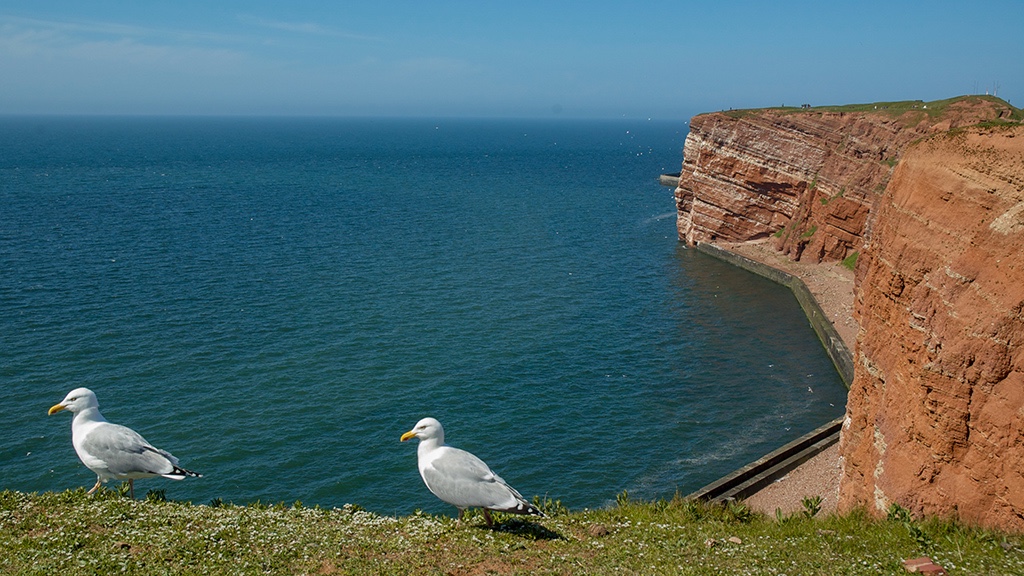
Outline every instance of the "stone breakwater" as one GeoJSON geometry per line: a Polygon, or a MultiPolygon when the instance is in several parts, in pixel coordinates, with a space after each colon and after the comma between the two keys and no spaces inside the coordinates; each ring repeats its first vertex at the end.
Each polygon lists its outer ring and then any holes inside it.
{"type": "Polygon", "coordinates": [[[998,118],[1019,117],[1019,112],[996,99],[968,98],[946,102],[940,115],[912,107],[898,114],[891,111],[768,111],[708,114],[692,119],[677,196],[679,237],[691,243],[767,241],[788,258],[813,262],[835,261],[857,255],[854,314],[860,326],[854,353],[855,372],[840,444],[840,511],[862,506],[880,515],[894,502],[920,515],[956,515],[967,522],[1013,530],[1024,529],[1024,263],[1024,127],[959,128],[998,118]]]}

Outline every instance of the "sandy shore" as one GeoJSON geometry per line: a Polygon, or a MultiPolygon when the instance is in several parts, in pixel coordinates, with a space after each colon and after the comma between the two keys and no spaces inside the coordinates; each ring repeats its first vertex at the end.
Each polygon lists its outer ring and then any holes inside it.
{"type": "MultiPolygon", "coordinates": [[[[802,279],[849,348],[853,351],[859,326],[853,317],[854,293],[854,273],[839,263],[826,263],[820,264],[795,262],[774,250],[769,242],[748,244],[718,244],[723,247],[753,260],[778,268],[802,279]]],[[[786,515],[804,510],[803,497],[821,496],[822,500],[821,510],[824,515],[835,511],[839,492],[840,463],[837,445],[833,445],[788,474],[747,499],[746,503],[753,509],[771,515],[778,509],[786,515]]]]}

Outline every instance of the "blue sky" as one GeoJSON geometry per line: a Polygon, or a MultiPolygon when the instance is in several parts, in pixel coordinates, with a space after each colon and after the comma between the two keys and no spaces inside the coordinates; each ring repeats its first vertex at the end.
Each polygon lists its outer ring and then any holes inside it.
{"type": "Polygon", "coordinates": [[[177,0],[169,2],[6,0],[0,6],[0,114],[183,114],[637,118],[682,119],[710,110],[810,103],[816,105],[915,99],[932,100],[993,90],[1020,108],[1024,103],[1024,0],[934,2],[636,1],[358,1],[177,0]]]}

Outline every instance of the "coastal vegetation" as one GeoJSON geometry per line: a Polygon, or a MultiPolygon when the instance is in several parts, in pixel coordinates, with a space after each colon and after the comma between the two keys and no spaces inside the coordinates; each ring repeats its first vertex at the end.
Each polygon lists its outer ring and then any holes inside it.
{"type": "Polygon", "coordinates": [[[166,500],[162,491],[151,491],[145,499],[129,499],[116,490],[103,490],[91,497],[81,489],[57,493],[30,494],[0,491],[0,571],[5,574],[447,574],[626,573],[665,574],[904,574],[903,560],[927,555],[952,574],[1024,574],[1024,536],[968,527],[953,520],[915,520],[908,511],[894,505],[887,519],[873,519],[862,511],[824,517],[818,514],[821,499],[805,498],[803,513],[770,516],[754,513],[740,502],[724,506],[677,498],[668,501],[638,502],[621,493],[614,505],[603,509],[568,511],[558,502],[534,500],[548,516],[540,519],[499,515],[494,529],[486,529],[479,514],[467,516],[460,526],[452,517],[417,513],[404,517],[384,516],[349,505],[339,508],[306,507],[300,503],[234,505],[216,501],[204,506],[166,500]]]}
{"type": "Polygon", "coordinates": [[[919,121],[925,117],[933,119],[941,118],[951,104],[967,100],[982,100],[1006,107],[1011,111],[1009,117],[999,120],[999,124],[1016,124],[1024,121],[1024,110],[1014,107],[1000,98],[988,95],[968,95],[927,102],[916,100],[865,103],[844,105],[808,106],[783,106],[766,108],[731,110],[724,113],[731,117],[740,118],[766,110],[771,110],[788,113],[813,112],[838,112],[842,113],[865,112],[881,113],[894,117],[899,117],[909,112],[912,113],[911,123],[919,121]]]}
{"type": "Polygon", "coordinates": [[[855,270],[857,261],[859,256],[859,251],[855,251],[848,256],[842,260],[841,264],[845,267],[850,270],[855,270]]]}
{"type": "Polygon", "coordinates": [[[916,100],[844,105],[812,107],[811,110],[835,112],[866,112],[875,111],[885,113],[895,117],[908,112],[918,112],[931,118],[941,118],[950,105],[967,100],[979,100],[986,101],[1009,108],[1012,112],[1011,119],[1017,122],[1024,121],[1024,111],[1014,107],[1000,98],[988,95],[966,95],[940,100],[925,102],[921,100],[916,100]]]}

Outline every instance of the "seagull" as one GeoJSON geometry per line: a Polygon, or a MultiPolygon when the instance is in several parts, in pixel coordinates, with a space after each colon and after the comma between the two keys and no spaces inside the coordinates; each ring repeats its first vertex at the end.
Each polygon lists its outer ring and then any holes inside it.
{"type": "Polygon", "coordinates": [[[66,409],[73,413],[72,428],[72,441],[77,454],[84,465],[97,474],[97,482],[87,493],[92,494],[110,479],[127,480],[132,498],[134,498],[133,479],[160,476],[181,481],[187,476],[202,477],[199,473],[179,467],[178,459],[168,452],[154,447],[135,431],[127,427],[107,422],[99,411],[96,394],[87,388],[79,388],[68,393],[64,400],[49,409],[49,416],[66,409]]]}
{"type": "Polygon", "coordinates": [[[403,434],[399,440],[404,441],[418,437],[420,441],[417,452],[419,472],[428,489],[441,500],[456,507],[458,511],[458,521],[462,520],[465,509],[472,507],[482,508],[487,527],[493,526],[490,510],[516,514],[544,516],[542,512],[526,500],[476,456],[466,451],[445,445],[443,427],[437,419],[427,417],[419,421],[412,430],[403,434]]]}

